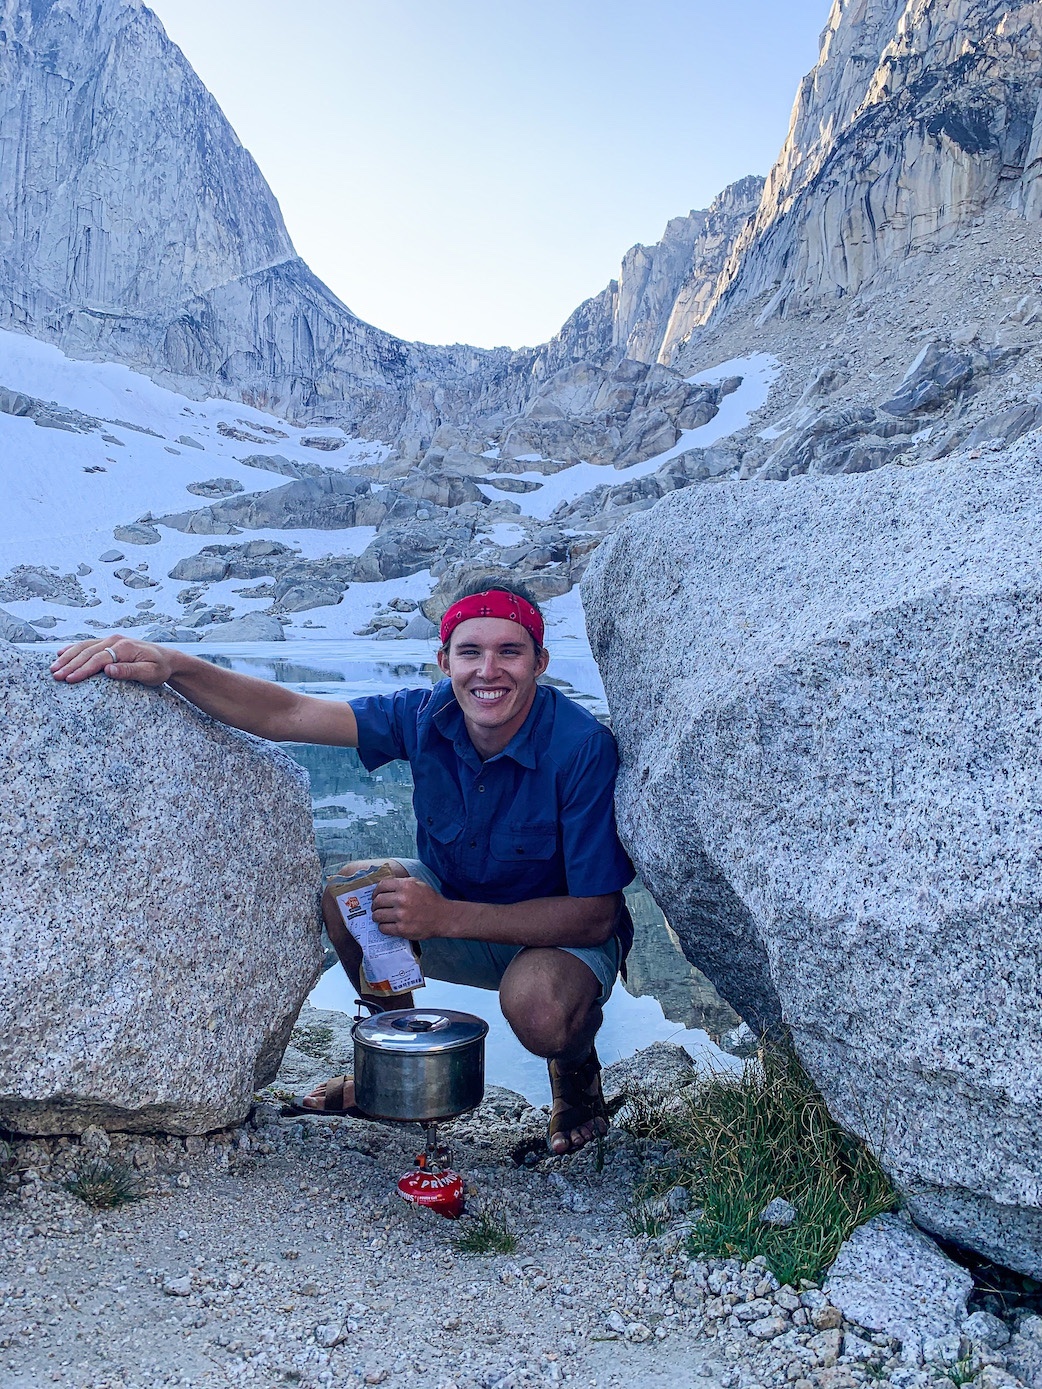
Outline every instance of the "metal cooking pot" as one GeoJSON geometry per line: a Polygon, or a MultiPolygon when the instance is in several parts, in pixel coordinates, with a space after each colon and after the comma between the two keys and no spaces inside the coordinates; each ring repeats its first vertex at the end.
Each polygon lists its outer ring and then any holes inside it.
{"type": "Polygon", "coordinates": [[[353,1026],[355,1103],[366,1115],[392,1121],[430,1124],[448,1120],[481,1104],[484,1093],[484,1041],[489,1025],[474,1015],[447,1010],[415,1009],[383,1012],[357,1022],[353,1026]]]}

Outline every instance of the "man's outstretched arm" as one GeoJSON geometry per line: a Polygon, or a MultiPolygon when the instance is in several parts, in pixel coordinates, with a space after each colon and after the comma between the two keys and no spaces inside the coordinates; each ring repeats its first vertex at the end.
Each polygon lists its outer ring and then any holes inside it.
{"type": "Polygon", "coordinates": [[[350,704],[302,695],[276,683],[227,670],[191,655],[161,645],[116,636],[77,643],[61,650],[51,667],[55,679],[73,684],[103,673],[109,678],[157,686],[165,683],[205,712],[223,723],[273,741],[296,741],[341,746],[357,746],[357,724],[350,704]]]}

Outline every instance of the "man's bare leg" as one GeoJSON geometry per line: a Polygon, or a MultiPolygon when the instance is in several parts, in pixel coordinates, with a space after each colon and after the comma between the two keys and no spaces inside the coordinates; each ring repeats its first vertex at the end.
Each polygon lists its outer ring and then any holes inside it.
{"type": "MultiPolygon", "coordinates": [[[[327,933],[342,965],[362,1001],[385,1007],[387,1000],[362,993],[360,984],[361,948],[344,924],[335,897],[336,884],[333,880],[323,893],[321,906],[327,933]]],[[[331,879],[345,878],[373,867],[373,860],[362,860],[343,864],[331,879]]],[[[319,1086],[304,1099],[304,1106],[321,1112],[324,1106],[325,1084],[319,1086]]],[[[402,864],[393,859],[376,860],[387,865],[398,878],[409,876],[402,864]]],[[[396,995],[394,1002],[396,1007],[410,1008],[414,1007],[413,994],[396,995]]],[[[343,1104],[346,1108],[354,1102],[353,1083],[348,1083],[345,1087],[343,1104]]]]}
{"type": "MultiPolygon", "coordinates": [[[[526,1050],[556,1062],[564,1070],[574,1070],[589,1058],[603,1015],[597,1002],[601,985],[591,970],[578,958],[561,949],[528,948],[509,964],[500,986],[500,1006],[511,1027],[526,1050]]],[[[576,1151],[608,1130],[604,1120],[596,1117],[565,1134],[554,1134],[552,1150],[560,1154],[576,1151]]]]}

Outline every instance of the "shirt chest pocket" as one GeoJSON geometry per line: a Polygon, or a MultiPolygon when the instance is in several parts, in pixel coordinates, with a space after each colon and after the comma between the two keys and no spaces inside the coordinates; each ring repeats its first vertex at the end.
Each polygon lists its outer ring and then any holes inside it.
{"type": "Polygon", "coordinates": [[[557,847],[557,828],[554,823],[530,824],[516,828],[507,826],[492,830],[490,837],[490,850],[492,857],[501,862],[523,863],[527,861],[544,861],[553,857],[557,847]]]}
{"type": "Polygon", "coordinates": [[[455,811],[452,806],[434,808],[422,817],[421,823],[431,837],[443,844],[450,844],[458,837],[463,827],[464,818],[461,811],[455,811]]]}

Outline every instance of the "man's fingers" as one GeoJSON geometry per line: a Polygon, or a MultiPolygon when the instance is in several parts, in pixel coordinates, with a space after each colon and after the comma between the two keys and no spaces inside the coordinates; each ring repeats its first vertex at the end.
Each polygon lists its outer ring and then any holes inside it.
{"type": "Polygon", "coordinates": [[[118,635],[106,639],[94,640],[78,643],[61,651],[51,667],[54,677],[69,683],[74,683],[99,673],[114,664],[113,657],[119,655],[118,647],[122,640],[118,635]]]}
{"type": "Polygon", "coordinates": [[[159,648],[151,644],[134,641],[116,634],[107,638],[85,641],[63,649],[50,667],[54,678],[69,683],[76,683],[103,672],[113,679],[139,682],[151,686],[162,684],[168,673],[159,648]]]}
{"type": "Polygon", "coordinates": [[[57,656],[51,664],[52,671],[58,671],[76,662],[84,652],[90,652],[98,648],[100,642],[96,639],[89,639],[60,648],[57,656]]]}

